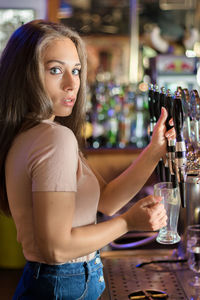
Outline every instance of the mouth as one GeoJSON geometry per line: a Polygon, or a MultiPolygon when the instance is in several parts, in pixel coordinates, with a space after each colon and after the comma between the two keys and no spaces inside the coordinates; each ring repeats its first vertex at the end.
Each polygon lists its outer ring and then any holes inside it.
{"type": "Polygon", "coordinates": [[[72,106],[75,102],[75,99],[73,98],[65,98],[67,99],[63,99],[63,104],[68,106],[72,106]]]}
{"type": "Polygon", "coordinates": [[[63,100],[65,103],[69,103],[75,101],[72,99],[65,99],[63,100]]]}

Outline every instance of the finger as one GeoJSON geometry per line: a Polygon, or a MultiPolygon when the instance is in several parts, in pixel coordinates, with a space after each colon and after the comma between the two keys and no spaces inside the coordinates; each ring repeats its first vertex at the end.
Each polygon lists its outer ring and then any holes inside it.
{"type": "Polygon", "coordinates": [[[161,228],[167,225],[167,216],[165,215],[163,216],[157,217],[152,223],[151,221],[153,231],[159,230],[161,228]]]}
{"type": "Polygon", "coordinates": [[[143,203],[143,207],[147,207],[149,208],[158,204],[162,201],[162,197],[158,196],[155,196],[152,195],[148,196],[142,199],[143,203]]]}
{"type": "Polygon", "coordinates": [[[166,212],[163,204],[159,202],[160,203],[154,204],[154,205],[150,207],[148,205],[148,209],[149,213],[154,220],[158,220],[157,219],[162,217],[167,214],[166,213],[166,212]]]}
{"type": "Polygon", "coordinates": [[[168,114],[166,109],[163,107],[161,107],[161,114],[159,118],[158,123],[163,124],[165,124],[168,114]]]}
{"type": "Polygon", "coordinates": [[[157,209],[152,213],[154,214],[152,214],[155,219],[158,220],[165,219],[166,221],[167,217],[166,211],[163,204],[161,202],[158,207],[157,205],[157,209]]]}
{"type": "Polygon", "coordinates": [[[157,231],[162,228],[166,226],[166,222],[162,221],[164,222],[157,223],[152,226],[152,230],[155,231],[157,231]]]}
{"type": "Polygon", "coordinates": [[[160,228],[161,228],[167,225],[167,216],[166,215],[158,219],[158,223],[160,228]]]}
{"type": "Polygon", "coordinates": [[[171,129],[165,133],[165,137],[168,139],[174,139],[176,137],[176,133],[174,128],[171,129]]]}

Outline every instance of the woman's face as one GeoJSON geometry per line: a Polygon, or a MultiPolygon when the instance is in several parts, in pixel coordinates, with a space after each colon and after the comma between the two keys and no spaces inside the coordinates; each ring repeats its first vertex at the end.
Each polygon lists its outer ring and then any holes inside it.
{"type": "Polygon", "coordinates": [[[44,51],[43,55],[44,73],[44,83],[46,91],[53,103],[53,116],[51,117],[52,121],[56,116],[69,116],[71,113],[76,100],[78,91],[80,86],[80,74],[81,66],[79,58],[78,53],[74,44],[69,38],[62,38],[64,39],[56,40],[52,41],[44,51]]]}

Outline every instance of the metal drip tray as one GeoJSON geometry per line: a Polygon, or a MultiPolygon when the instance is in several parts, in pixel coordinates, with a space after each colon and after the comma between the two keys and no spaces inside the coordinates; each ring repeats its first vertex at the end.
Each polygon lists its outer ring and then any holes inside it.
{"type": "Polygon", "coordinates": [[[102,252],[102,259],[104,266],[104,272],[106,283],[106,290],[100,300],[127,300],[129,299],[128,295],[139,290],[160,290],[166,292],[169,300],[183,300],[196,299],[190,297],[196,295],[198,292],[188,285],[188,280],[194,275],[188,268],[187,263],[172,263],[152,264],[146,265],[140,268],[136,267],[137,264],[146,261],[158,259],[165,259],[169,258],[172,252],[161,250],[154,250],[150,251],[146,250],[135,250],[131,251],[118,251],[102,252]]]}

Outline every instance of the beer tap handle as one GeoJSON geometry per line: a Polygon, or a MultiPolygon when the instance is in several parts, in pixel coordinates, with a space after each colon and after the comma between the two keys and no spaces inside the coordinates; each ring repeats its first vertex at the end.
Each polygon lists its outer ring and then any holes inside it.
{"type": "MultiPolygon", "coordinates": [[[[175,139],[171,139],[167,141],[167,147],[166,162],[165,167],[166,181],[172,181],[174,187],[178,186],[177,185],[177,182],[175,174],[175,145],[176,141],[175,139]]],[[[168,116],[166,122],[166,127],[167,131],[171,129],[173,126],[170,125],[169,122],[173,117],[172,113],[173,107],[173,99],[171,93],[172,92],[168,89],[166,92],[166,94],[164,106],[166,109],[168,113],[168,116]]]]}
{"type": "Polygon", "coordinates": [[[175,92],[175,95],[173,107],[173,120],[176,133],[176,138],[177,142],[182,142],[183,140],[183,114],[182,103],[180,95],[178,92],[175,92]]]}
{"type": "MultiPolygon", "coordinates": [[[[158,85],[154,85],[154,113],[156,121],[157,122],[159,118],[161,113],[160,96],[161,95],[159,91],[158,85]]],[[[156,168],[158,176],[161,181],[164,181],[164,166],[162,158],[161,158],[156,168]]]]}
{"type": "Polygon", "coordinates": [[[161,107],[166,107],[166,89],[163,87],[161,87],[160,98],[160,115],[161,113],[161,107]]]}
{"type": "Polygon", "coordinates": [[[154,113],[156,121],[157,122],[160,116],[161,111],[160,104],[160,96],[159,89],[157,85],[154,85],[154,113]]]}
{"type": "Polygon", "coordinates": [[[196,105],[197,99],[198,95],[197,97],[197,92],[196,90],[192,90],[190,93],[190,98],[191,114],[191,119],[194,120],[196,119],[196,105]]]}
{"type": "MultiPolygon", "coordinates": [[[[163,177],[163,181],[165,181],[169,182],[171,180],[169,165],[169,161],[168,152],[167,152],[165,157],[162,162],[162,167],[163,171],[162,173],[164,178],[165,176],[165,180],[163,177]]],[[[160,109],[160,115],[161,113],[161,108],[164,107],[165,107],[167,111],[167,109],[166,100],[167,102],[166,97],[166,89],[163,87],[161,87],[160,98],[159,105],[160,103],[159,111],[160,109]]],[[[169,120],[169,118],[167,122],[166,120],[166,127],[167,125],[167,124],[169,120]]]]}
{"type": "Polygon", "coordinates": [[[174,126],[176,133],[175,157],[175,161],[176,175],[178,180],[180,192],[182,208],[186,206],[185,188],[186,178],[186,164],[187,166],[186,149],[185,142],[183,136],[183,112],[181,96],[179,92],[175,92],[175,96],[173,106],[173,116],[174,126]]]}
{"type": "Polygon", "coordinates": [[[150,84],[148,94],[148,105],[149,109],[150,121],[150,138],[151,138],[153,131],[154,125],[155,127],[156,120],[154,112],[154,101],[155,103],[154,96],[154,91],[153,84],[150,84]]]}
{"type": "Polygon", "coordinates": [[[183,109],[184,117],[186,124],[186,143],[191,143],[191,114],[190,95],[188,89],[184,88],[186,89],[183,89],[184,94],[183,101],[183,109]]]}
{"type": "Polygon", "coordinates": [[[191,103],[191,117],[194,124],[195,139],[196,147],[199,143],[199,104],[200,100],[199,99],[199,95],[197,91],[198,90],[192,90],[191,93],[190,101],[191,103]]]}
{"type": "Polygon", "coordinates": [[[171,129],[173,126],[170,125],[169,122],[173,117],[173,99],[171,93],[172,92],[168,89],[166,93],[165,103],[165,107],[168,113],[167,119],[166,121],[166,125],[167,131],[171,129]]]}

